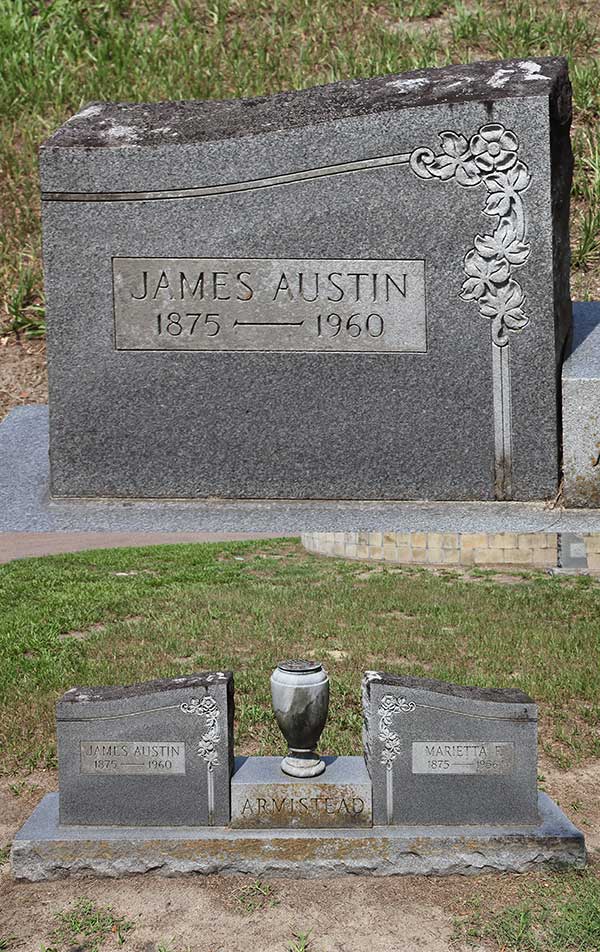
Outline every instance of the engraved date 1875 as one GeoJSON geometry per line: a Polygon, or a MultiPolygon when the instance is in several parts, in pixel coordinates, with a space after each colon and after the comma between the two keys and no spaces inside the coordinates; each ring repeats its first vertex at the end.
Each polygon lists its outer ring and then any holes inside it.
{"type": "MultiPolygon", "coordinates": [[[[314,333],[318,337],[336,337],[340,334],[356,339],[362,335],[377,339],[384,334],[385,324],[383,316],[377,312],[365,313],[355,312],[347,316],[333,312],[317,314],[315,320],[300,320],[296,325],[312,324],[314,333]]],[[[216,337],[222,330],[223,320],[219,313],[205,313],[172,311],[167,313],[160,312],[156,316],[156,331],[158,336],[167,335],[174,337],[185,335],[191,336],[197,333],[209,337],[216,337]]],[[[233,321],[233,327],[241,322],[233,321]]]]}

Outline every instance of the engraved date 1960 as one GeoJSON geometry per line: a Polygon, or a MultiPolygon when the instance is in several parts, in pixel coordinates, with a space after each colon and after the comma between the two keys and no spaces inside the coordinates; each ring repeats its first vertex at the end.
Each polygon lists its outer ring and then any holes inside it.
{"type": "MultiPolygon", "coordinates": [[[[127,766],[134,767],[138,766],[146,769],[159,771],[164,770],[168,771],[172,769],[174,763],[170,760],[149,760],[146,762],[141,762],[138,764],[131,764],[127,766]]],[[[116,760],[93,760],[93,769],[103,771],[118,770],[123,766],[121,762],[116,760]]]]}
{"type": "MultiPolygon", "coordinates": [[[[367,314],[356,312],[349,315],[343,315],[333,312],[328,314],[317,314],[313,322],[309,319],[295,322],[296,327],[312,323],[314,333],[318,338],[327,337],[334,338],[341,334],[356,339],[362,335],[377,339],[384,334],[385,326],[384,318],[380,313],[372,312],[367,314]]],[[[156,332],[158,336],[168,335],[175,338],[184,335],[202,334],[207,337],[216,337],[223,330],[223,320],[219,313],[176,312],[172,311],[167,313],[160,312],[156,316],[156,332]]],[[[232,327],[238,326],[241,322],[234,319],[232,327]]]]}

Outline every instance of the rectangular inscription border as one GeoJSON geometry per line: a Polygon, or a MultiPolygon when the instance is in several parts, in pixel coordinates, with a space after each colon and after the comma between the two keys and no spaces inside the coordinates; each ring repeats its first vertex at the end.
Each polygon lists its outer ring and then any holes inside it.
{"type": "Polygon", "coordinates": [[[412,773],[442,776],[455,775],[463,775],[494,776],[511,774],[514,769],[514,742],[476,741],[428,741],[428,742],[412,742],[412,773]]]}
{"type": "Polygon", "coordinates": [[[186,774],[185,753],[185,746],[184,742],[136,740],[111,740],[104,739],[80,741],[80,769],[82,774],[98,776],[145,776],[182,775],[186,774]]]}
{"type": "MultiPolygon", "coordinates": [[[[424,259],[354,258],[176,258],[119,255],[111,257],[113,302],[114,346],[118,352],[167,352],[309,354],[359,354],[368,355],[427,354],[428,348],[426,290],[426,263],[424,259]],[[272,310],[300,317],[298,321],[256,321],[253,339],[244,347],[231,343],[210,343],[210,338],[218,337],[222,326],[221,318],[212,301],[187,302],[195,311],[184,310],[184,299],[161,301],[157,294],[168,289],[164,282],[159,289],[149,275],[135,290],[154,291],[152,315],[145,320],[140,308],[128,325],[127,309],[133,304],[124,301],[124,286],[130,266],[141,262],[159,266],[182,268],[195,265],[212,266],[212,274],[223,274],[218,265],[255,265],[259,274],[272,269],[271,278],[283,267],[320,265],[329,270],[326,278],[340,273],[336,268],[346,268],[346,276],[356,276],[355,267],[371,269],[357,272],[363,277],[380,283],[372,287],[394,291],[394,283],[385,284],[385,272],[378,274],[377,269],[405,268],[405,280],[409,275],[416,286],[411,291],[417,302],[411,302],[406,294],[395,302],[395,313],[390,301],[351,302],[340,306],[336,301],[290,301],[286,287],[281,292],[281,301],[273,308],[273,302],[254,303],[252,310],[262,310],[270,304],[267,316],[272,316],[272,310]],[[293,337],[280,346],[271,347],[261,332],[267,327],[284,326],[289,338],[289,328],[312,321],[314,333],[320,313],[319,329],[322,333],[320,345],[312,344],[310,339],[294,343],[293,337]],[[165,319],[169,313],[181,314],[183,330],[170,337],[166,334],[165,319]],[[378,340],[385,332],[385,324],[396,317],[394,344],[378,345],[378,340]],[[159,313],[163,314],[160,343],[151,341],[159,313]],[[337,331],[337,321],[327,322],[330,315],[340,316],[341,330],[337,331]],[[398,323],[398,309],[405,312],[403,326],[398,323]],[[374,315],[370,322],[370,335],[365,324],[370,314],[374,315]],[[196,335],[203,329],[207,330],[208,339],[196,335]],[[331,346],[334,339],[342,341],[345,346],[331,346]]],[[[247,324],[230,312],[235,327],[247,324]]],[[[246,301],[237,301],[235,314],[241,314],[240,305],[246,301]]],[[[227,300],[219,299],[215,303],[227,304],[227,300]]],[[[271,285],[268,291],[276,290],[278,285],[271,285]]],[[[232,327],[228,327],[226,337],[231,335],[232,327]]],[[[186,281],[186,288],[191,291],[191,283],[186,281]]],[[[253,273],[240,268],[244,275],[253,273]]]]}

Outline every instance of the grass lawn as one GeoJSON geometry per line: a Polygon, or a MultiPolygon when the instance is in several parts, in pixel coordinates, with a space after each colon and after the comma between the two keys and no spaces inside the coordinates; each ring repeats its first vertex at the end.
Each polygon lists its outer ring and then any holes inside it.
{"type": "Polygon", "coordinates": [[[233,669],[236,683],[236,746],[239,753],[279,753],[282,742],[271,711],[268,674],[278,661],[291,656],[314,656],[326,663],[332,679],[331,713],[322,744],[326,753],[358,753],[361,748],[360,680],[364,669],[378,669],[485,686],[518,686],[531,694],[540,704],[542,749],[557,766],[571,766],[600,754],[597,726],[600,715],[600,640],[599,636],[600,584],[589,577],[559,578],[533,573],[502,576],[475,570],[466,574],[391,567],[310,556],[294,540],[171,546],[97,551],[18,561],[0,567],[0,733],[3,771],[55,764],[54,701],[69,686],[124,683],[209,669],[233,669]]]}
{"type": "Polygon", "coordinates": [[[36,149],[42,140],[89,99],[138,100],[245,97],[338,80],[470,60],[557,54],[569,56],[574,85],[576,170],[573,194],[573,289],[575,298],[597,298],[600,292],[600,3],[592,0],[286,0],[61,0],[0,0],[0,261],[0,333],[12,330],[35,336],[44,333],[36,149]]]}

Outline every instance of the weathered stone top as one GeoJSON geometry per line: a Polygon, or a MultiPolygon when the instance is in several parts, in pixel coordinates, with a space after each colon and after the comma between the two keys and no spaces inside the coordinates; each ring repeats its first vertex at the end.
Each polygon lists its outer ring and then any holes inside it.
{"type": "Polygon", "coordinates": [[[155,680],[124,685],[93,687],[76,686],[70,689],[60,698],[58,703],[80,703],[125,700],[136,697],[170,691],[195,688],[199,687],[208,689],[211,685],[219,682],[224,683],[232,679],[232,671],[224,672],[204,672],[175,678],[155,680]]]}
{"type": "Polygon", "coordinates": [[[570,89],[566,60],[556,57],[479,62],[343,82],[251,99],[166,102],[148,104],[92,102],[70,119],[43,144],[42,148],[70,147],[99,148],[151,147],[162,145],[205,142],[286,130],[344,118],[442,103],[451,104],[472,101],[490,102],[508,98],[537,96],[550,97],[555,115],[566,122],[571,118],[570,89]]]}
{"type": "Polygon", "coordinates": [[[507,688],[485,688],[455,684],[434,679],[395,675],[384,672],[373,672],[365,672],[365,678],[372,683],[378,683],[389,686],[415,689],[474,701],[481,701],[505,704],[534,704],[533,699],[525,693],[517,689],[507,688]]]}

